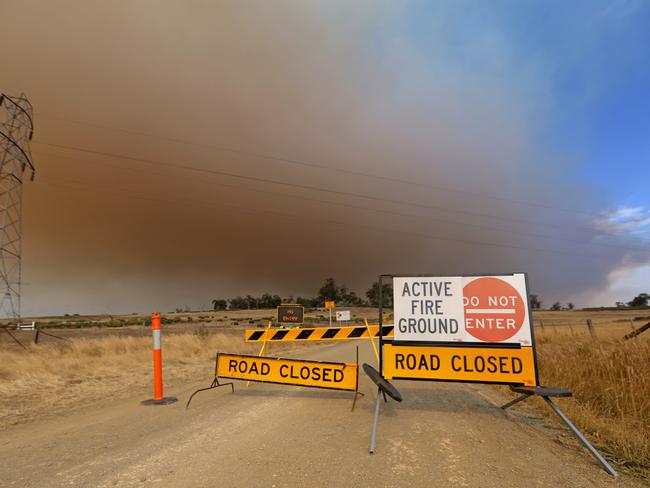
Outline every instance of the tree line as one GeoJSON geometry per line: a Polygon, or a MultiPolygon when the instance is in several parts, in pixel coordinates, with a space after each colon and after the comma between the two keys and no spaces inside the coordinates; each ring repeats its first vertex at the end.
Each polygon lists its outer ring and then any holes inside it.
{"type": "MultiPolygon", "coordinates": [[[[266,293],[258,297],[249,295],[243,296],[238,296],[228,299],[212,299],[213,310],[217,311],[230,310],[263,309],[274,308],[283,303],[299,304],[311,308],[323,307],[325,301],[334,301],[340,306],[366,306],[379,307],[379,282],[375,281],[365,292],[365,297],[361,297],[344,285],[340,285],[332,278],[327,278],[318,290],[317,295],[312,297],[292,296],[283,298],[279,295],[266,293]]],[[[616,306],[620,308],[633,307],[647,307],[650,302],[650,295],[646,293],[641,293],[628,302],[616,302],[616,306]]],[[[383,306],[389,308],[393,307],[393,292],[391,284],[382,283],[382,296],[383,306]]],[[[529,296],[531,309],[542,309],[543,303],[538,295],[532,294],[529,296]]],[[[570,302],[565,305],[555,301],[548,309],[553,310],[574,310],[574,304],[570,302]]]]}
{"type": "MultiPolygon", "coordinates": [[[[231,310],[262,309],[274,308],[283,303],[299,304],[311,308],[323,307],[325,301],[334,301],[340,306],[370,306],[377,307],[379,303],[379,282],[375,282],[365,291],[365,298],[358,295],[344,285],[340,285],[332,278],[327,278],[318,290],[317,295],[312,297],[292,296],[283,298],[279,295],[266,293],[258,297],[252,295],[238,296],[228,299],[213,299],[211,303],[215,311],[231,310]]],[[[384,283],[382,287],[382,301],[384,307],[392,307],[392,285],[384,283]]]]}
{"type": "MultiPolygon", "coordinates": [[[[642,308],[650,306],[650,294],[646,293],[640,293],[631,300],[627,302],[616,302],[616,308],[642,308]]],[[[559,302],[554,302],[549,308],[549,310],[574,310],[574,304],[570,302],[564,305],[559,302]]],[[[530,304],[532,309],[541,309],[543,304],[542,300],[540,299],[538,295],[532,294],[530,297],[530,304]]]]}

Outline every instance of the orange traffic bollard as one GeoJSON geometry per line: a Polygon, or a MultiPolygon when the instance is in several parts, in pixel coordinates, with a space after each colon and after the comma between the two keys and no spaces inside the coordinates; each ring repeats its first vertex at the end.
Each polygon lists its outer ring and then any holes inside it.
{"type": "Polygon", "coordinates": [[[161,319],[160,314],[156,311],[152,316],[153,351],[154,381],[154,398],[140,402],[144,405],[163,405],[173,403],[177,401],[177,397],[163,397],[162,363],[161,332],[161,319]]]}

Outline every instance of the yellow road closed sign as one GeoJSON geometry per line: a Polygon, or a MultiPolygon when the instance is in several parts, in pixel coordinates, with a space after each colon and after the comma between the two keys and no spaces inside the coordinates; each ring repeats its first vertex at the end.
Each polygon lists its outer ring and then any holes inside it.
{"type": "Polygon", "coordinates": [[[387,343],[383,345],[383,376],[387,379],[413,379],[512,384],[519,384],[527,386],[536,386],[536,377],[533,347],[501,348],[482,347],[426,346],[395,345],[387,343]]]}
{"type": "Polygon", "coordinates": [[[344,363],[315,361],[242,355],[218,354],[216,364],[216,377],[262,382],[341,390],[358,391],[358,365],[354,363],[344,363]]]}

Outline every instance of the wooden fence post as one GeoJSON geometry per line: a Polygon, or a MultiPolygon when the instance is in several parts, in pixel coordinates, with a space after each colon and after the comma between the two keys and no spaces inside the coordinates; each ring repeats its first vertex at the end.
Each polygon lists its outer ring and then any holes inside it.
{"type": "Polygon", "coordinates": [[[596,332],[591,319],[587,319],[587,325],[592,338],[592,339],[596,339],[597,337],[596,332]]]}

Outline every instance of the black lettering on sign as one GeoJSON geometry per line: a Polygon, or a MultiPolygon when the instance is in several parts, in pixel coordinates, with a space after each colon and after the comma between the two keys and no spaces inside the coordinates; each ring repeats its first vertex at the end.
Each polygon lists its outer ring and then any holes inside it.
{"type": "Polygon", "coordinates": [[[520,358],[504,356],[477,356],[453,355],[451,358],[451,370],[458,372],[462,371],[471,373],[474,372],[481,373],[485,372],[507,374],[520,374],[523,370],[523,364],[520,358]]]}
{"type": "Polygon", "coordinates": [[[487,371],[491,373],[495,373],[497,370],[496,358],[493,356],[488,356],[487,360],[488,364],[487,371]]]}
{"type": "Polygon", "coordinates": [[[453,355],[451,359],[451,366],[452,370],[457,371],[455,372],[461,371],[461,367],[457,364],[459,363],[461,358],[457,355],[453,355]]]}
{"type": "Polygon", "coordinates": [[[229,361],[228,370],[231,371],[236,371],[237,365],[237,361],[233,359],[230,359],[229,361]]]}
{"type": "Polygon", "coordinates": [[[419,368],[417,369],[424,370],[435,371],[439,369],[440,365],[440,360],[438,356],[431,353],[428,357],[424,355],[420,356],[419,368]]]}
{"type": "Polygon", "coordinates": [[[501,356],[500,358],[499,356],[499,369],[501,373],[510,373],[508,372],[506,363],[507,361],[507,357],[505,357],[501,356]]]}
{"type": "Polygon", "coordinates": [[[407,319],[403,318],[399,319],[398,324],[398,330],[401,332],[418,333],[422,334],[427,332],[432,334],[439,333],[447,333],[456,334],[460,328],[457,320],[452,318],[414,318],[412,317],[407,319]]]}
{"type": "Polygon", "coordinates": [[[396,368],[400,369],[404,369],[404,360],[405,358],[403,354],[399,353],[398,352],[395,356],[396,360],[396,368]]]}
{"type": "Polygon", "coordinates": [[[300,371],[300,377],[304,380],[305,380],[309,379],[310,375],[310,371],[309,367],[305,366],[303,366],[300,371]]]}
{"type": "Polygon", "coordinates": [[[315,381],[320,381],[322,373],[320,369],[320,368],[315,367],[313,371],[312,378],[315,381]]]}
{"type": "Polygon", "coordinates": [[[324,368],[322,377],[323,381],[330,382],[331,380],[329,377],[329,376],[332,371],[332,369],[330,368],[324,368]]]}
{"type": "Polygon", "coordinates": [[[288,374],[286,370],[288,369],[288,365],[284,364],[280,366],[280,368],[279,372],[280,376],[284,377],[284,378],[288,377],[288,374]]]}

